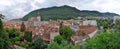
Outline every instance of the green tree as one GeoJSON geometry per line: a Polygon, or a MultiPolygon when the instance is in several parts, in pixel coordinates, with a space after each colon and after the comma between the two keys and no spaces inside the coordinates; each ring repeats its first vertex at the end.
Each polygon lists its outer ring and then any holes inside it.
{"type": "Polygon", "coordinates": [[[32,31],[25,31],[24,37],[27,41],[31,42],[32,40],[32,31]]]}
{"type": "Polygon", "coordinates": [[[0,14],[0,49],[9,49],[9,39],[8,41],[9,38],[7,32],[5,32],[4,27],[2,21],[2,20],[4,17],[4,15],[0,14]]]}
{"type": "Polygon", "coordinates": [[[120,19],[117,19],[115,22],[114,30],[115,28],[115,30],[120,32],[120,19]]]}
{"type": "Polygon", "coordinates": [[[24,34],[20,34],[19,37],[20,40],[18,41],[23,41],[24,39],[24,34]]]}
{"type": "Polygon", "coordinates": [[[9,34],[9,38],[14,38],[18,36],[19,36],[19,31],[17,29],[13,28],[5,28],[5,31],[9,34]]]}
{"type": "Polygon", "coordinates": [[[61,44],[65,42],[63,38],[59,35],[54,38],[54,42],[59,43],[57,44],[61,44]]]}
{"type": "Polygon", "coordinates": [[[100,34],[93,38],[87,40],[86,44],[83,46],[83,49],[120,49],[120,43],[119,45],[120,41],[120,38],[119,40],[120,34],[120,32],[111,31],[107,31],[105,32],[101,32],[100,34]]]}
{"type": "Polygon", "coordinates": [[[104,20],[102,23],[103,28],[106,29],[108,28],[108,22],[104,20]]]}
{"type": "Polygon", "coordinates": [[[47,48],[48,49],[62,49],[61,45],[60,45],[55,42],[53,42],[49,44],[47,48]]]}
{"type": "Polygon", "coordinates": [[[2,18],[3,20],[5,16],[2,14],[0,14],[0,21],[2,18]]]}
{"type": "Polygon", "coordinates": [[[20,31],[23,32],[27,29],[26,28],[24,22],[22,22],[20,31]]]}
{"type": "Polygon", "coordinates": [[[10,42],[14,44],[16,40],[17,42],[19,39],[19,31],[17,29],[13,28],[5,28],[5,30],[8,34],[10,42]]]}
{"type": "Polygon", "coordinates": [[[35,49],[45,49],[46,47],[46,42],[44,41],[39,37],[37,38],[33,41],[33,45],[35,49]]]}
{"type": "Polygon", "coordinates": [[[74,35],[74,32],[70,27],[66,26],[62,26],[60,29],[60,35],[66,40],[70,40],[70,37],[73,33],[74,35]]]}
{"type": "Polygon", "coordinates": [[[3,28],[2,19],[4,19],[4,15],[0,14],[0,30],[1,32],[3,28]]]}
{"type": "Polygon", "coordinates": [[[53,42],[49,44],[47,48],[48,49],[80,49],[80,47],[76,45],[77,46],[75,46],[71,44],[66,44],[65,46],[63,42],[63,44],[59,44],[55,42],[53,42]]]}
{"type": "Polygon", "coordinates": [[[74,45],[70,44],[66,46],[61,47],[63,48],[61,49],[79,49],[81,48],[77,45],[74,45]]]}

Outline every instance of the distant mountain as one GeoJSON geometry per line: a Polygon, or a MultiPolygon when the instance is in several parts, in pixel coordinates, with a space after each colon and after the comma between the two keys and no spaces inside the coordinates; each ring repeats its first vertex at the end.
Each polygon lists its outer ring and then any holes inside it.
{"type": "Polygon", "coordinates": [[[18,21],[22,19],[23,18],[18,18],[14,19],[9,20],[11,21],[18,21]]]}
{"type": "Polygon", "coordinates": [[[107,13],[102,13],[103,16],[113,17],[114,16],[120,16],[118,14],[106,12],[107,13]]]}
{"type": "Polygon", "coordinates": [[[93,11],[83,10],[81,11],[75,8],[76,7],[72,7],[65,5],[64,6],[56,7],[57,6],[53,7],[45,8],[35,10],[29,13],[22,18],[22,20],[26,20],[25,21],[29,19],[31,17],[36,16],[38,12],[39,12],[42,17],[42,20],[48,20],[53,19],[51,20],[64,19],[73,19],[78,17],[79,15],[79,17],[90,16],[96,16],[94,17],[99,16],[105,16],[109,17],[116,16],[120,16],[118,14],[112,13],[107,13],[109,12],[105,13],[102,13],[97,11],[93,11]]]}

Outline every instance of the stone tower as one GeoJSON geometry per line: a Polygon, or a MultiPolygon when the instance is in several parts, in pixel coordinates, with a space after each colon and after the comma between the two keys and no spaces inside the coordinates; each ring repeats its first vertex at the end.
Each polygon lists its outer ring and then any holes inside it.
{"type": "Polygon", "coordinates": [[[39,11],[36,17],[37,21],[36,24],[37,22],[36,26],[40,26],[41,24],[41,17],[39,11]]]}
{"type": "Polygon", "coordinates": [[[41,23],[41,17],[39,12],[38,11],[37,18],[38,22],[41,23]]]}
{"type": "Polygon", "coordinates": [[[29,25],[32,26],[36,26],[37,27],[41,25],[41,17],[39,12],[38,11],[37,16],[32,17],[27,21],[29,21],[29,25]]]}

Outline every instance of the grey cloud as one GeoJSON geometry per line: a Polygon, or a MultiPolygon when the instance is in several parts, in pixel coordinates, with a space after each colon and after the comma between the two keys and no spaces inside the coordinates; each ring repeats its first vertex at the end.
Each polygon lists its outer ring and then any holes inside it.
{"type": "Polygon", "coordinates": [[[120,12],[117,10],[120,9],[119,5],[117,6],[113,6],[119,4],[119,2],[120,0],[115,1],[111,0],[45,0],[45,2],[41,3],[34,0],[11,0],[10,3],[11,1],[11,5],[10,6],[6,6],[0,5],[1,7],[5,9],[5,10],[2,11],[2,13],[4,13],[8,19],[11,19],[13,17],[14,18],[18,18],[22,17],[31,11],[34,10],[41,8],[43,8],[55,6],[69,5],[70,6],[75,7],[80,10],[95,10],[103,12],[112,12],[119,13],[120,15],[120,12]]]}
{"type": "MultiPolygon", "coordinates": [[[[22,17],[29,12],[33,10],[38,9],[33,7],[33,5],[39,8],[46,8],[46,7],[51,7],[52,6],[70,5],[70,6],[74,6],[74,4],[80,3],[79,2],[82,3],[84,1],[80,2],[79,0],[65,0],[63,1],[63,0],[46,0],[44,3],[40,3],[32,0],[25,0],[24,4],[23,2],[19,2],[20,0],[16,0],[14,1],[14,0],[11,1],[12,2],[12,6],[9,7],[4,7],[7,8],[7,9],[6,8],[4,12],[6,15],[7,18],[12,19],[10,17],[12,17],[12,18],[19,18],[22,17]],[[34,4],[32,5],[32,4],[34,4]],[[6,13],[7,13],[7,14],[6,13]]],[[[86,1],[85,1],[86,2],[86,1]]]]}

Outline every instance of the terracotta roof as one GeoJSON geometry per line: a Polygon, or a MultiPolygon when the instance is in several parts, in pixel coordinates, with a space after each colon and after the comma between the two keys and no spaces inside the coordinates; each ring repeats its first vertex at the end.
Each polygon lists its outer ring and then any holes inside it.
{"type": "Polygon", "coordinates": [[[43,34],[43,36],[41,36],[42,39],[46,41],[50,41],[50,34],[43,34]]]}
{"type": "Polygon", "coordinates": [[[97,28],[96,26],[80,26],[80,28],[77,32],[76,35],[84,35],[89,34],[95,31],[97,28]]]}
{"type": "MultiPolygon", "coordinates": [[[[53,32],[58,32],[59,30],[59,23],[55,22],[49,22],[49,24],[46,23],[46,24],[40,26],[38,30],[36,30],[33,30],[33,31],[34,33],[33,33],[34,35],[37,31],[40,32],[39,31],[43,34],[41,35],[39,34],[39,35],[42,39],[46,41],[50,41],[50,33],[53,32]],[[34,32],[35,31],[36,31],[36,32],[34,32]]],[[[36,34],[35,37],[37,37],[36,34]]],[[[30,28],[32,29],[34,28],[30,28]]]]}
{"type": "Polygon", "coordinates": [[[96,26],[81,26],[79,27],[80,29],[74,34],[76,35],[73,35],[72,34],[71,39],[73,42],[84,39],[88,37],[88,33],[89,34],[95,31],[97,28],[96,26]]]}
{"type": "MultiPolygon", "coordinates": [[[[39,37],[40,36],[43,40],[48,41],[50,41],[50,33],[53,32],[59,32],[59,22],[55,21],[51,21],[47,23],[41,24],[41,26],[39,27],[31,26],[30,27],[28,23],[29,21],[25,22],[24,23],[26,27],[26,30],[32,31],[33,36],[34,34],[33,40],[35,37],[39,37]],[[36,35],[37,34],[39,35],[36,35]],[[41,34],[42,34],[42,35],[41,36],[41,34]]],[[[13,27],[18,28],[19,31],[21,26],[22,21],[17,22],[19,21],[6,21],[8,22],[4,22],[4,26],[9,27],[13,27]]],[[[31,17],[33,18],[29,18],[32,19],[36,21],[36,17],[31,17]]]]}
{"type": "Polygon", "coordinates": [[[29,21],[38,21],[37,17],[33,17],[29,18],[28,22],[29,21]]]}

